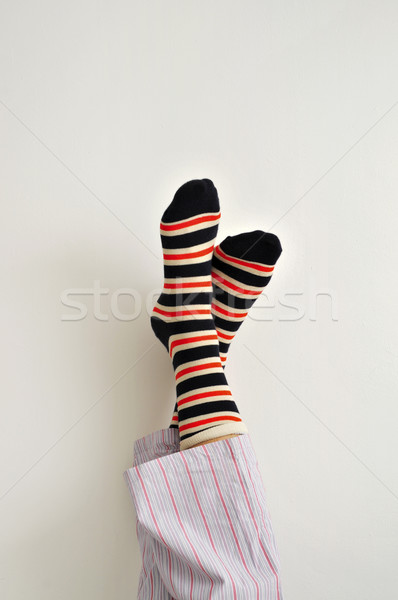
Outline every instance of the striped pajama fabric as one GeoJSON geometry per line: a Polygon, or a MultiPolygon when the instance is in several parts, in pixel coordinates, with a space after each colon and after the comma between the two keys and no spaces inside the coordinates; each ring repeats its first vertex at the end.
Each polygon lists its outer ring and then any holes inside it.
{"type": "Polygon", "coordinates": [[[134,442],[134,465],[123,473],[136,510],[137,533],[142,559],[137,600],[282,600],[279,569],[279,558],[265,497],[265,492],[249,433],[180,451],[178,430],[170,428],[154,432],[134,442]]]}

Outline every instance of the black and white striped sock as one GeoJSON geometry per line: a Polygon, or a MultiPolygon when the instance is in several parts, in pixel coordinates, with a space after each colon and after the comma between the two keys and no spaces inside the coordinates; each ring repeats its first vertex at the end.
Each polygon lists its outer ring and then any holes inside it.
{"type": "Polygon", "coordinates": [[[228,434],[247,433],[247,428],[240,416],[224,373],[219,353],[218,337],[211,310],[212,292],[211,268],[214,245],[220,216],[218,194],[210,179],[188,181],[177,191],[172,202],[164,214],[160,225],[164,264],[164,287],[151,315],[151,324],[155,334],[169,351],[175,372],[178,410],[178,421],[181,451],[196,444],[228,434]]]}

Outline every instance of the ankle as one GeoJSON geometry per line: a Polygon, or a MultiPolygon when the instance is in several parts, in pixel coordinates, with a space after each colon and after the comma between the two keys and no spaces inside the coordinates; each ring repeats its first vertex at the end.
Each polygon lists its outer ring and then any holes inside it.
{"type": "Polygon", "coordinates": [[[228,434],[230,435],[226,435],[222,436],[209,440],[201,442],[190,447],[192,448],[206,444],[207,444],[219,441],[230,438],[236,437],[242,434],[228,434]]]}

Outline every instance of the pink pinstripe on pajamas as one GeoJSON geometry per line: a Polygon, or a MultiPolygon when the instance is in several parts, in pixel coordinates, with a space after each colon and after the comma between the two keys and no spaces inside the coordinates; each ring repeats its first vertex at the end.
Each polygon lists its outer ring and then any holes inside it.
{"type": "Polygon", "coordinates": [[[136,509],[137,533],[142,559],[137,600],[283,600],[280,582],[279,557],[265,499],[265,493],[249,433],[179,452],[178,430],[170,428],[152,433],[135,442],[133,467],[123,472],[136,509]]]}

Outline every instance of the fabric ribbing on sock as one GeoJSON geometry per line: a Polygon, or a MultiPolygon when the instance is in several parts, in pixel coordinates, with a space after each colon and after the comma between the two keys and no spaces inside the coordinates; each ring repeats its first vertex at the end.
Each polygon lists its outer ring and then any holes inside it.
{"type": "Polygon", "coordinates": [[[151,324],[155,334],[167,349],[170,355],[175,373],[178,413],[178,425],[182,450],[202,442],[233,433],[246,433],[247,429],[241,418],[224,374],[219,353],[218,337],[211,311],[212,288],[211,273],[211,263],[220,214],[217,191],[211,181],[205,179],[188,182],[178,190],[171,204],[163,215],[160,228],[164,263],[164,287],[151,315],[151,324]]]}

